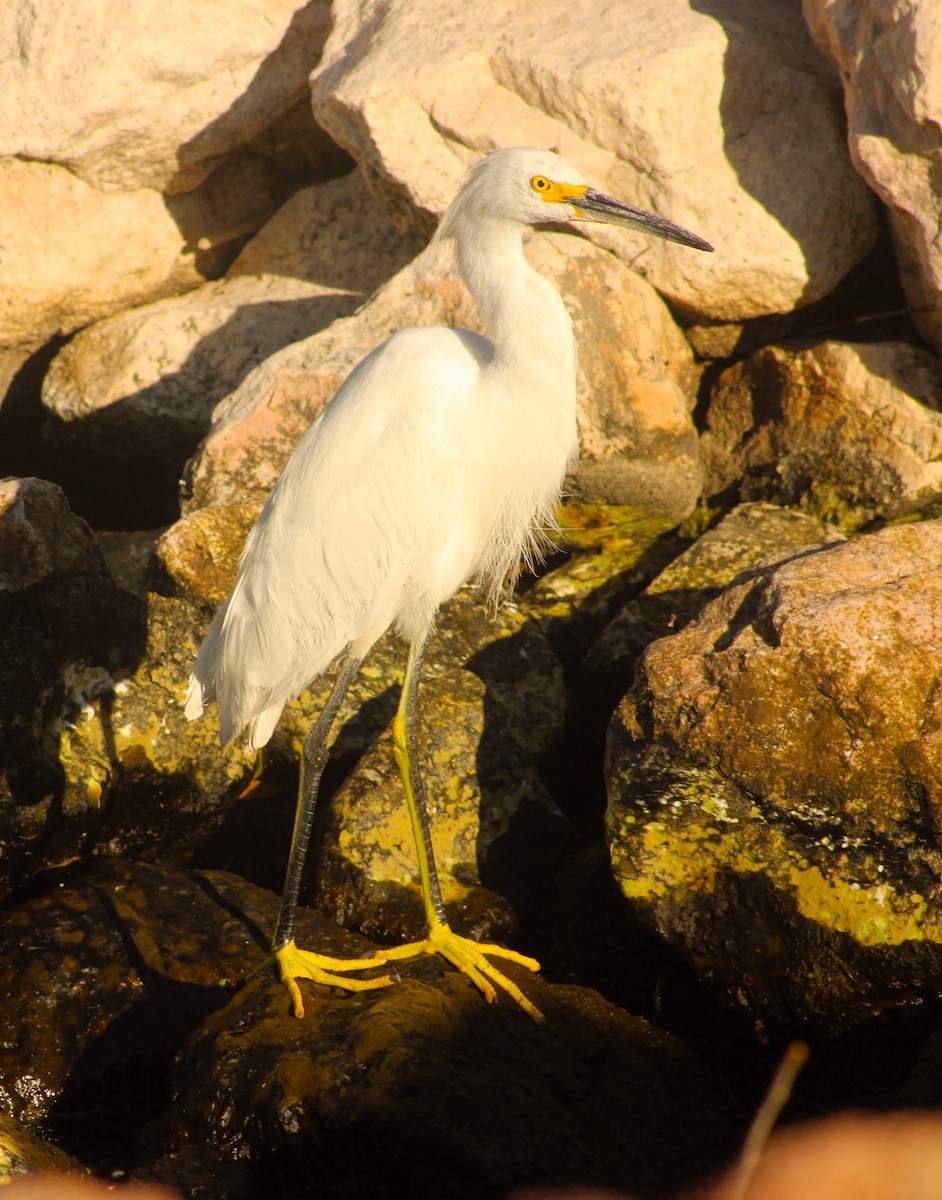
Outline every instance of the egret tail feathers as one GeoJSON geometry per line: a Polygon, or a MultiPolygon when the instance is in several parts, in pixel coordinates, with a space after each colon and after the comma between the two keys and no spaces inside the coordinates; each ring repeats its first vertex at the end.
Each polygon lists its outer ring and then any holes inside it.
{"type": "Polygon", "coordinates": [[[262,749],[270,740],[284,707],[284,702],[280,702],[269,707],[247,723],[247,746],[253,752],[262,749]]]}
{"type": "Polygon", "coordinates": [[[202,716],[214,698],[210,689],[192,673],[189,680],[184,703],[184,713],[188,720],[193,720],[202,716]]]}

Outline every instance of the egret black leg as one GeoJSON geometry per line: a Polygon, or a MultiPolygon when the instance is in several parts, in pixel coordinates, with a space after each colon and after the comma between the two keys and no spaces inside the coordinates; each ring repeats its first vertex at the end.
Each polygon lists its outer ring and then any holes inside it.
{"type": "Polygon", "coordinates": [[[303,745],[299,786],[294,825],[278,923],[273,941],[273,950],[282,950],[293,939],[295,915],[300,887],[315,811],[320,782],[328,756],[327,741],[339,708],[361,664],[361,659],[349,655],[345,660],[332,688],[328,699],[315,724],[306,735],[303,745]]]}
{"type": "Polygon", "coordinates": [[[314,815],[320,782],[328,756],[327,741],[338,710],[362,660],[352,655],[345,659],[322,712],[304,741],[295,821],[279,917],[272,945],[274,958],[282,981],[289,991],[295,1016],[302,1017],[305,1011],[296,978],[308,978],[320,983],[356,991],[385,987],[394,980],[389,976],[353,980],[335,972],[362,970],[381,965],[384,960],[381,954],[359,959],[338,959],[299,949],[294,943],[294,924],[300,886],[314,815]]]}

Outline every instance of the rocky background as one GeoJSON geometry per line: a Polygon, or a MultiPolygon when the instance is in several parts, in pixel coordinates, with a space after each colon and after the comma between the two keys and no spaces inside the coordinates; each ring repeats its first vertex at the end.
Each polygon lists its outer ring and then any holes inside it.
{"type": "MultiPolygon", "coordinates": [[[[502,1196],[523,1185],[593,1185],[647,1197],[738,1194],[703,1182],[733,1160],[785,1045],[800,1036],[812,1051],[751,1196],[852,1197],[937,1195],[899,1182],[942,1173],[942,535],[942,10],[927,0],[618,0],[605,4],[367,0],[163,0],[162,4],[9,0],[0,7],[0,475],[0,711],[0,1174],[56,1168],[161,1184],[188,1198],[502,1196]],[[525,984],[547,1018],[539,1027],[506,1001],[490,1007],[465,979],[434,959],[404,965],[397,985],[357,996],[308,986],[304,1022],[290,1017],[286,992],[263,971],[290,834],[299,744],[327,689],[319,680],[285,711],[260,786],[244,794],[253,763],[240,745],[220,749],[213,719],[187,724],[181,709],[189,665],[261,504],[299,436],[356,361],[395,328],[417,323],[479,325],[471,300],[423,247],[468,166],[492,148],[518,143],[557,148],[601,188],[698,231],[717,247],[709,257],[600,225],[532,236],[528,255],[565,295],[580,342],[580,461],[569,482],[559,551],[495,618],[469,588],[443,610],[423,686],[425,761],[446,895],[455,924],[540,957],[543,977],[525,984]],[[921,1114],[823,1118],[849,1108],[921,1114]]],[[[298,941],[342,955],[415,936],[422,918],[410,835],[388,740],[405,650],[392,638],[378,645],[342,710],[323,794],[298,941]]]]}

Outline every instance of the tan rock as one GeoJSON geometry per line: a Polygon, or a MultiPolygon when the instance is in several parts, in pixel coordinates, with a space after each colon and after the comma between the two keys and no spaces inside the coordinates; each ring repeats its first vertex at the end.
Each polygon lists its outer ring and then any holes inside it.
{"type": "Polygon", "coordinates": [[[935,0],[893,0],[889,3],[855,0],[802,0],[805,16],[818,44],[837,69],[844,86],[850,150],[856,168],[889,209],[902,279],[912,316],[923,336],[942,347],[942,233],[937,216],[942,200],[942,25],[935,0]]]}
{"type": "Polygon", "coordinates": [[[209,507],[193,511],[178,521],[160,536],[156,545],[156,557],[166,575],[171,581],[174,592],[192,601],[215,609],[226,598],[234,583],[237,566],[248,535],[260,511],[259,504],[235,504],[225,507],[209,507]]]}
{"type": "MultiPolygon", "coordinates": [[[[537,233],[529,243],[530,260],[561,288],[572,310],[579,349],[580,429],[585,453],[571,483],[582,495],[635,504],[677,521],[689,512],[700,492],[699,454],[689,413],[696,377],[689,348],[653,290],[613,256],[582,239],[537,233]]],[[[329,400],[355,363],[394,330],[411,325],[441,324],[480,328],[478,310],[432,246],[390,281],[360,312],[315,336],[279,352],[258,367],[216,410],[213,428],[192,465],[191,494],[185,509],[265,497],[302,433],[329,400]]]]}
{"type": "Polygon", "coordinates": [[[432,0],[390,7],[377,1],[341,0],[334,5],[334,26],[315,78],[315,112],[323,126],[355,156],[395,220],[427,234],[469,163],[496,146],[527,143],[555,147],[601,188],[689,227],[717,245],[718,254],[707,257],[606,226],[587,226],[587,236],[637,266],[659,291],[704,316],[732,320],[786,310],[827,294],[871,246],[876,232],[873,200],[853,171],[845,149],[838,85],[816,52],[794,7],[772,1],[727,4],[718,15],[695,11],[685,0],[643,0],[621,18],[606,10],[577,13],[563,0],[540,6],[494,0],[445,12],[432,0]]]}
{"type": "Polygon", "coordinates": [[[161,194],[150,190],[104,193],[75,178],[67,169],[45,163],[0,158],[0,345],[34,344],[58,332],[66,332],[117,309],[202,282],[191,254],[184,253],[184,239],[161,194]]]}
{"type": "Polygon", "coordinates": [[[714,387],[701,440],[707,467],[706,494],[798,504],[816,516],[854,528],[876,517],[893,518],[914,510],[942,492],[942,367],[932,355],[903,343],[864,343],[824,342],[807,349],[770,346],[724,372],[714,387]]]}
{"type": "Polygon", "coordinates": [[[54,359],[43,382],[42,401],[49,418],[45,432],[67,478],[81,471],[83,490],[96,493],[95,509],[118,514],[124,523],[146,528],[169,522],[177,510],[178,481],[185,463],[209,427],[213,407],[259,363],[278,350],[353,312],[371,291],[411,258],[413,245],[390,228],[357,174],[300,192],[273,218],[274,231],[258,235],[245,249],[227,279],[206,284],[185,294],[127,309],[80,331],[54,359]]]}
{"type": "Polygon", "coordinates": [[[421,249],[421,244],[400,234],[391,226],[366,185],[361,171],[355,169],[346,176],[298,190],[245,246],[227,271],[228,279],[246,275],[275,275],[292,277],[331,288],[359,294],[361,300],[386,281],[421,249]]]}
{"type": "Polygon", "coordinates": [[[58,163],[86,182],[105,189],[177,191],[193,189],[229,151],[248,142],[306,94],[308,73],[317,62],[329,22],[328,3],[272,0],[261,6],[253,0],[168,0],[158,5],[108,3],[82,6],[80,18],[66,5],[42,0],[10,0],[0,8],[0,154],[58,163]]]}
{"type": "MultiPolygon", "coordinates": [[[[461,901],[469,885],[477,884],[493,864],[494,850],[516,862],[515,875],[503,880],[502,894],[524,891],[542,856],[547,871],[564,824],[535,769],[509,731],[500,705],[485,702],[485,684],[468,670],[452,670],[423,686],[420,713],[420,766],[428,797],[434,851],[446,904],[461,901]]],[[[421,937],[424,924],[417,857],[403,786],[395,761],[390,729],[366,753],[322,814],[316,886],[317,907],[369,936],[388,938],[421,937]]]]}

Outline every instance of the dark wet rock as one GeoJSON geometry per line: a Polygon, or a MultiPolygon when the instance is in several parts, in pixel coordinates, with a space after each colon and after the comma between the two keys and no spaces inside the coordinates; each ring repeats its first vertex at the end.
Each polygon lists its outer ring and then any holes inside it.
{"type": "Polygon", "coordinates": [[[71,513],[60,489],[39,479],[0,484],[0,831],[2,892],[6,894],[43,870],[88,852],[119,853],[184,863],[210,837],[226,813],[225,798],[252,768],[249,757],[238,747],[221,750],[211,727],[186,722],[182,707],[188,671],[207,620],[203,612],[181,600],[132,594],[116,586],[106,567],[99,544],[85,523],[71,513]]]}
{"type": "Polygon", "coordinates": [[[20,879],[27,861],[59,828],[73,823],[84,828],[87,803],[80,800],[75,814],[58,754],[59,728],[76,717],[85,678],[106,678],[141,653],[144,617],[140,601],[117,588],[107,571],[99,547],[86,523],[72,514],[61,489],[40,479],[11,480],[0,483],[0,847],[0,890],[6,894],[20,879]]]}
{"type": "Polygon", "coordinates": [[[182,710],[187,678],[205,622],[202,612],[185,602],[149,594],[146,603],[146,640],[135,660],[116,665],[111,672],[87,671],[73,679],[69,703],[49,725],[62,775],[61,794],[66,821],[50,835],[33,867],[49,866],[76,854],[90,851],[184,864],[211,837],[226,813],[225,796],[233,797],[251,769],[251,757],[240,746],[219,747],[217,734],[205,723],[188,723],[182,710]]]}
{"type": "Polygon", "coordinates": [[[0,1186],[4,1186],[18,1179],[38,1174],[54,1172],[80,1175],[84,1173],[79,1164],[28,1126],[0,1111],[0,1186]]]}
{"type": "Polygon", "coordinates": [[[630,905],[727,998],[767,1022],[826,1027],[862,1020],[880,1009],[935,994],[942,965],[942,918],[937,883],[942,858],[938,692],[942,620],[942,521],[897,526],[847,543],[824,547],[740,578],[683,631],[651,645],[640,662],[636,681],[612,722],[607,770],[610,803],[607,821],[614,873],[630,905]]]}
{"type": "MultiPolygon", "coordinates": [[[[213,923],[205,914],[215,906],[194,880],[166,870],[101,858],[54,889],[7,912],[0,931],[2,984],[0,995],[3,1038],[2,1107],[29,1123],[48,1117],[68,1086],[78,1088],[84,1075],[93,1078],[123,1056],[160,1055],[156,1010],[138,1024],[128,1014],[154,1008],[153,990],[160,992],[168,1030],[174,1023],[173,982],[194,984],[194,996],[219,980],[213,976],[213,947],[228,940],[218,916],[213,923]],[[200,954],[208,955],[210,966],[200,969],[200,954]],[[146,1028],[148,1041],[137,1040],[146,1028]]],[[[248,933],[242,938],[243,963],[251,964],[252,939],[248,933]]],[[[216,1003],[226,1000],[220,989],[216,1003]]]]}
{"type": "Polygon", "coordinates": [[[95,534],[111,576],[122,589],[143,597],[154,588],[156,546],[161,530],[130,531],[95,530],[95,534]]]}
{"type": "Polygon", "coordinates": [[[934,356],[904,343],[823,342],[809,347],[768,346],[722,373],[711,394],[702,443],[706,472],[705,496],[796,504],[818,517],[853,530],[876,518],[894,518],[922,507],[942,491],[942,366],[934,356]]]}
{"type": "MultiPolygon", "coordinates": [[[[125,1123],[125,1130],[150,1119],[160,1102],[175,1049],[207,1012],[228,1002],[232,984],[264,961],[277,914],[278,897],[225,873],[183,871],[101,856],[62,874],[59,886],[16,907],[4,916],[0,938],[0,1028],[3,1041],[1,1108],[30,1123],[42,1118],[67,1139],[76,1137],[76,1124],[91,1120],[90,1102],[111,1105],[111,1119],[125,1123]]],[[[370,945],[305,909],[300,915],[299,937],[330,954],[351,955],[369,953],[370,945]]],[[[265,979],[287,1006],[287,994],[271,975],[265,979]]],[[[106,1144],[111,1135],[106,1126],[97,1135],[106,1144]]]]}
{"type": "MultiPolygon", "coordinates": [[[[259,1194],[251,1172],[246,1164],[237,1160],[231,1149],[204,1144],[195,1144],[152,1160],[130,1174],[134,1182],[157,1185],[189,1200],[256,1200],[259,1194]]],[[[141,1200],[151,1200],[142,1196],[141,1200]]]]}
{"type": "Polygon", "coordinates": [[[447,1195],[459,1198],[502,1194],[514,1184],[545,1182],[622,1186],[641,1196],[663,1196],[700,1173],[729,1149],[718,1117],[728,1114],[722,1089],[680,1044],[583,989],[554,987],[535,979],[520,980],[547,1015],[539,1026],[504,1001],[489,1007],[467,981],[432,958],[404,967],[401,981],[388,988],[355,996],[317,995],[302,1022],[288,1016],[283,998],[262,980],[248,984],[225,1010],[212,1015],[193,1038],[178,1067],[176,1098],[168,1132],[171,1145],[194,1139],[235,1147],[269,1188],[299,1186],[336,1196],[447,1195]]]}
{"type": "MultiPolygon", "coordinates": [[[[278,897],[225,873],[181,871],[100,857],[63,878],[59,887],[12,910],[0,931],[0,1003],[2,1107],[32,1125],[40,1118],[60,1146],[82,1145],[86,1165],[171,1184],[188,1196],[286,1195],[299,1185],[337,1195],[425,1193],[435,1180],[456,1196],[490,1195],[516,1182],[573,1180],[631,1187],[641,1195],[662,1196],[717,1164],[731,1147],[728,1132],[737,1119],[722,1084],[681,1044],[582,988],[556,986],[510,967],[547,1017],[537,1026],[505,998],[490,1006],[467,979],[434,956],[397,964],[401,978],[385,989],[358,995],[301,982],[307,1014],[300,1022],[290,1015],[287,993],[268,969],[234,989],[221,981],[237,981],[262,962],[278,908],[278,897]],[[238,1162],[222,1168],[216,1194],[207,1173],[227,1155],[238,1162]]],[[[304,908],[299,911],[298,944],[344,957],[368,953],[371,945],[304,908]]]]}

